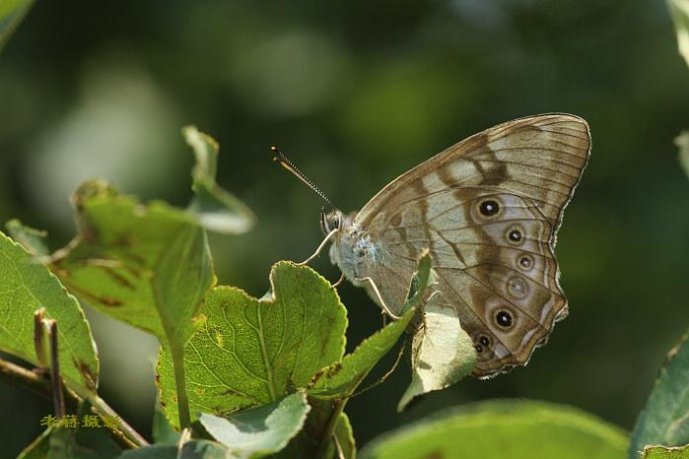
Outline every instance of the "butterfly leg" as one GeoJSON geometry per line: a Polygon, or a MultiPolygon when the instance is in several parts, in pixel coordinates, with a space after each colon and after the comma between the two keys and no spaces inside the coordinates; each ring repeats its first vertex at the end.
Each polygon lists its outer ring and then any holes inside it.
{"type": "Polygon", "coordinates": [[[334,236],[338,230],[337,228],[329,232],[313,254],[305,260],[299,263],[296,263],[297,266],[301,266],[306,265],[314,259],[319,256],[320,253],[327,244],[334,236]]]}
{"type": "Polygon", "coordinates": [[[356,278],[355,281],[360,282],[367,282],[371,287],[378,300],[379,304],[384,311],[389,316],[395,320],[397,320],[401,317],[392,312],[388,307],[382,297],[377,286],[371,277],[367,277],[361,278],[356,278]]]}
{"type": "Polygon", "coordinates": [[[344,273],[341,272],[341,274],[338,280],[334,283],[332,285],[333,288],[337,288],[343,281],[345,276],[344,277],[344,273]]]}
{"type": "Polygon", "coordinates": [[[405,338],[403,343],[400,347],[395,361],[390,369],[382,376],[376,381],[368,386],[364,388],[359,390],[351,395],[350,398],[356,397],[369,390],[381,384],[387,380],[394,372],[398,367],[402,357],[404,354],[408,344],[408,334],[405,338]]]}

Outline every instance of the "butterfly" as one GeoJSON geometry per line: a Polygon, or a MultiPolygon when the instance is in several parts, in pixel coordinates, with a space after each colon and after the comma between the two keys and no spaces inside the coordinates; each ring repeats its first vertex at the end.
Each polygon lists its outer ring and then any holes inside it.
{"type": "Polygon", "coordinates": [[[337,209],[321,214],[321,226],[327,236],[322,245],[331,241],[330,257],[350,282],[366,289],[371,299],[393,318],[399,315],[420,255],[426,248],[430,252],[436,282],[431,300],[437,308],[454,308],[463,328],[473,341],[478,356],[473,375],[484,378],[527,364],[535,348],[545,344],[556,322],[568,314],[567,300],[559,283],[560,270],[554,252],[557,231],[562,221],[564,209],[571,199],[590,155],[590,131],[586,121],[574,115],[554,113],[521,118],[495,126],[461,141],[406,172],[388,184],[358,212],[347,215],[337,209]]]}

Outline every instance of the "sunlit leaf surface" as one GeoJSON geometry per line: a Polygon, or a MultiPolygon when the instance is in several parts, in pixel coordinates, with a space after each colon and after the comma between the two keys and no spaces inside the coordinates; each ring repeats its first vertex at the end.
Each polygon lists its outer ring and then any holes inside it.
{"type": "MultiPolygon", "coordinates": [[[[299,388],[306,388],[313,375],[320,369],[341,359],[344,352],[346,320],[345,311],[333,287],[325,280],[308,267],[298,267],[288,262],[279,262],[271,270],[272,298],[257,300],[238,288],[222,286],[214,288],[207,296],[200,311],[205,317],[205,322],[185,346],[185,364],[192,418],[197,418],[201,412],[224,416],[244,408],[269,404],[282,398],[299,388]]],[[[167,352],[163,352],[159,361],[158,370],[161,400],[168,418],[174,425],[177,411],[171,363],[167,352]]]]}
{"type": "Polygon", "coordinates": [[[429,419],[414,423],[382,436],[365,446],[358,457],[364,459],[401,459],[454,458],[511,459],[534,458],[583,459],[613,459],[625,457],[627,438],[621,430],[593,416],[573,408],[537,402],[517,401],[502,401],[498,402],[484,402],[436,415],[429,419]]]}

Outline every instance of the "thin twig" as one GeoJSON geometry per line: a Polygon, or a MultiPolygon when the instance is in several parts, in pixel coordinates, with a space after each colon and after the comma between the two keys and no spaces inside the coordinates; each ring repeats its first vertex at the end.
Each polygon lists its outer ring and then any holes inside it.
{"type": "Polygon", "coordinates": [[[43,397],[50,398],[51,389],[50,382],[44,375],[44,373],[29,370],[16,364],[0,358],[0,376],[13,385],[17,387],[26,387],[34,393],[43,397]]]}
{"type": "Polygon", "coordinates": [[[58,326],[56,320],[52,320],[49,322],[50,354],[50,367],[51,383],[55,416],[59,419],[64,419],[66,414],[64,394],[60,370],[58,350],[58,326]]]}
{"type": "Polygon", "coordinates": [[[131,448],[138,448],[150,445],[142,436],[127,423],[102,399],[96,395],[96,396],[89,398],[93,411],[104,419],[117,419],[117,425],[116,426],[109,422],[104,423],[114,436],[127,444],[131,448]]]}

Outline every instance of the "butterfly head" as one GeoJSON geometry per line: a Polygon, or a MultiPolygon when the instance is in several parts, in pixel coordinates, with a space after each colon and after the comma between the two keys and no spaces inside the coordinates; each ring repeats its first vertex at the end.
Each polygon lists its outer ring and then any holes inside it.
{"type": "Polygon", "coordinates": [[[340,210],[336,209],[330,210],[332,211],[327,211],[323,208],[321,208],[320,219],[320,223],[322,231],[326,235],[330,234],[334,230],[339,230],[342,226],[343,221],[344,219],[343,214],[340,210]]]}

